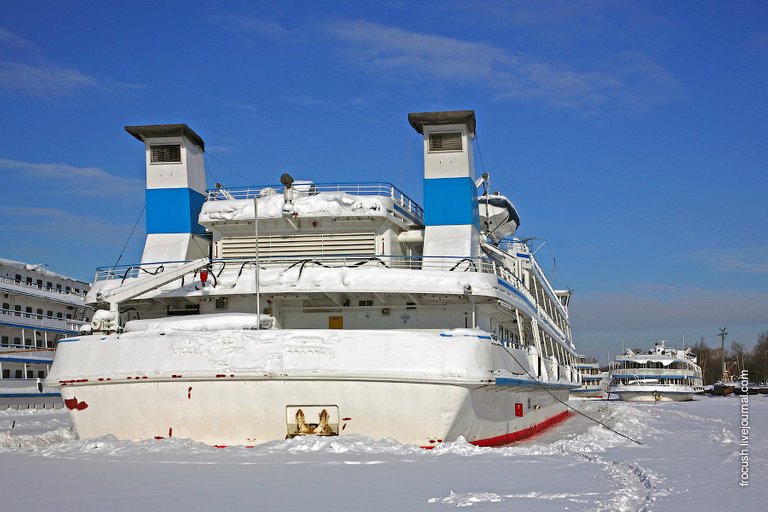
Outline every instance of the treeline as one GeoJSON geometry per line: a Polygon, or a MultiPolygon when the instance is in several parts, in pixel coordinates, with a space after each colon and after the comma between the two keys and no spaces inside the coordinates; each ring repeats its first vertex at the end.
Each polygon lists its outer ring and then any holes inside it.
{"type": "MultiPolygon", "coordinates": [[[[748,372],[750,382],[768,382],[768,330],[760,333],[756,344],[751,350],[746,348],[743,344],[734,341],[725,350],[725,356],[726,366],[731,378],[736,381],[745,368],[748,372]]],[[[712,384],[721,379],[722,373],[722,351],[720,347],[714,348],[709,347],[702,339],[691,347],[693,352],[697,357],[698,365],[702,368],[705,385],[712,384]]]]}

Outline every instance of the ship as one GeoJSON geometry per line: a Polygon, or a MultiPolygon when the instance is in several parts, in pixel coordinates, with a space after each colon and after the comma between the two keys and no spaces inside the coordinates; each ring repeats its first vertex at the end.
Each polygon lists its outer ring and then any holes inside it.
{"type": "Polygon", "coordinates": [[[609,376],[610,382],[607,389],[608,393],[615,395],[622,401],[686,401],[704,393],[702,370],[697,364],[697,359],[689,347],[684,350],[666,347],[666,340],[660,340],[655,343],[653,350],[646,352],[628,349],[625,354],[618,356],[609,366],[609,376]]]}
{"type": "Polygon", "coordinates": [[[477,127],[474,110],[409,113],[409,125],[422,137],[424,153],[423,207],[391,182],[323,183],[282,175],[274,185],[206,188],[203,139],[186,124],[130,126],[126,128],[145,148],[147,233],[141,263],[98,268],[86,301],[97,309],[91,324],[78,335],[61,341],[47,383],[59,388],[81,439],[110,435],[129,440],[179,437],[219,446],[244,446],[291,437],[359,435],[431,448],[460,438],[479,446],[498,446],[528,437],[568,417],[568,392],[580,385],[568,311],[571,291],[553,288],[528,245],[514,236],[521,219],[509,200],[488,192],[488,173],[475,177],[474,148],[477,127]]]}
{"type": "Polygon", "coordinates": [[[0,290],[2,297],[0,304],[0,409],[55,408],[64,407],[58,388],[50,388],[43,385],[53,361],[56,347],[59,340],[78,333],[81,326],[90,322],[91,309],[85,305],[85,296],[89,288],[88,283],[52,271],[45,265],[0,258],[0,290]]]}
{"type": "Polygon", "coordinates": [[[587,362],[587,356],[579,355],[575,367],[580,373],[582,382],[582,386],[571,391],[571,397],[582,398],[607,398],[608,372],[601,370],[600,366],[598,362],[587,362]]]}

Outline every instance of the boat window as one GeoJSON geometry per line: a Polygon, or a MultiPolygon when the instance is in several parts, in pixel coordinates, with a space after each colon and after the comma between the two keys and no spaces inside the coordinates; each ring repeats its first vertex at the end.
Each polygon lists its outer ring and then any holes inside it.
{"type": "Polygon", "coordinates": [[[27,370],[27,378],[34,378],[34,371],[32,370],[27,370]]]}
{"type": "Polygon", "coordinates": [[[48,310],[47,313],[47,317],[52,318],[53,316],[53,312],[52,310],[48,310]]]}
{"type": "Polygon", "coordinates": [[[56,284],[56,289],[59,290],[63,289],[62,288],[62,285],[59,283],[56,284]]]}
{"type": "Polygon", "coordinates": [[[14,307],[16,317],[17,316],[21,316],[21,307],[20,305],[15,305],[14,307]]]}
{"type": "Polygon", "coordinates": [[[36,312],[37,316],[41,319],[43,315],[43,310],[40,308],[38,308],[36,312]]]}
{"type": "Polygon", "coordinates": [[[25,312],[28,314],[31,314],[33,310],[31,306],[30,308],[29,306],[25,308],[25,312]]]}
{"type": "Polygon", "coordinates": [[[56,318],[58,319],[62,319],[63,317],[63,316],[62,312],[57,312],[56,314],[56,318]]]}
{"type": "Polygon", "coordinates": [[[45,376],[45,371],[43,370],[39,370],[38,373],[38,378],[44,378],[45,376]]]}
{"type": "Polygon", "coordinates": [[[14,337],[14,344],[16,345],[20,345],[21,343],[21,338],[19,337],[14,337]]]}
{"type": "Polygon", "coordinates": [[[19,379],[23,377],[23,373],[21,369],[15,371],[15,378],[19,378],[19,379]]]}
{"type": "Polygon", "coordinates": [[[162,145],[150,145],[151,163],[181,163],[181,146],[178,144],[166,144],[162,145]]]}
{"type": "Polygon", "coordinates": [[[39,278],[36,282],[36,285],[41,288],[42,288],[43,284],[43,281],[40,279],[39,278]]]}
{"type": "Polygon", "coordinates": [[[8,346],[9,342],[9,336],[2,336],[1,342],[2,346],[8,346]]]}
{"type": "Polygon", "coordinates": [[[51,282],[46,282],[46,286],[49,290],[50,289],[53,287],[53,283],[51,282]]]}
{"type": "Polygon", "coordinates": [[[6,310],[10,309],[10,304],[8,303],[3,303],[2,305],[2,309],[6,310]]]}
{"type": "Polygon", "coordinates": [[[26,277],[26,283],[28,284],[32,284],[33,281],[32,277],[26,277]]]}
{"type": "Polygon", "coordinates": [[[15,277],[15,281],[16,283],[20,283],[22,280],[22,276],[20,274],[16,274],[15,277]]]}
{"type": "Polygon", "coordinates": [[[8,369],[3,369],[2,372],[2,378],[6,379],[9,378],[10,378],[10,370],[8,369]]]}

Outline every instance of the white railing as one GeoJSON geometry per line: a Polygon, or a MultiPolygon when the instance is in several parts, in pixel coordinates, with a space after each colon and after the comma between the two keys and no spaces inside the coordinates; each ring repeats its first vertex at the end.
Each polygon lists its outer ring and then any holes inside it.
{"type": "Polygon", "coordinates": [[[0,321],[17,324],[34,329],[35,328],[47,328],[68,331],[77,332],[82,325],[87,322],[71,319],[66,319],[13,310],[9,309],[0,309],[0,321]]]}
{"type": "Polygon", "coordinates": [[[24,281],[20,281],[2,276],[0,276],[0,283],[5,283],[14,285],[23,288],[29,288],[33,290],[39,290],[39,291],[55,293],[68,296],[72,296],[80,298],[84,298],[87,292],[84,290],[80,292],[76,292],[73,290],[68,291],[64,289],[61,289],[39,285],[35,283],[31,283],[24,281]]]}
{"type": "MultiPolygon", "coordinates": [[[[424,214],[423,208],[392,184],[384,182],[372,182],[368,183],[310,183],[293,185],[297,195],[314,195],[325,192],[342,192],[353,195],[364,196],[381,196],[390,198],[398,205],[422,221],[424,214]]],[[[278,186],[262,186],[208,189],[208,201],[235,199],[251,199],[255,197],[261,197],[273,193],[281,193],[284,187],[278,186]]]]}

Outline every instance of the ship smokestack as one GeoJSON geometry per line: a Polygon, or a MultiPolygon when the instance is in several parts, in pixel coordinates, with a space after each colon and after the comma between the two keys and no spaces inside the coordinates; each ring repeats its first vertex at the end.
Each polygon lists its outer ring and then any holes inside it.
{"type": "Polygon", "coordinates": [[[206,185],[204,159],[204,140],[185,124],[166,124],[162,125],[125,126],[126,131],[145,144],[146,158],[146,239],[141,263],[184,261],[208,256],[210,244],[203,227],[198,224],[198,217],[205,199],[206,185]]]}
{"type": "Polygon", "coordinates": [[[424,199],[425,221],[424,256],[474,257],[479,255],[480,226],[475,178],[472,140],[475,136],[476,118],[473,110],[410,113],[408,117],[412,127],[424,137],[424,199]]]}

